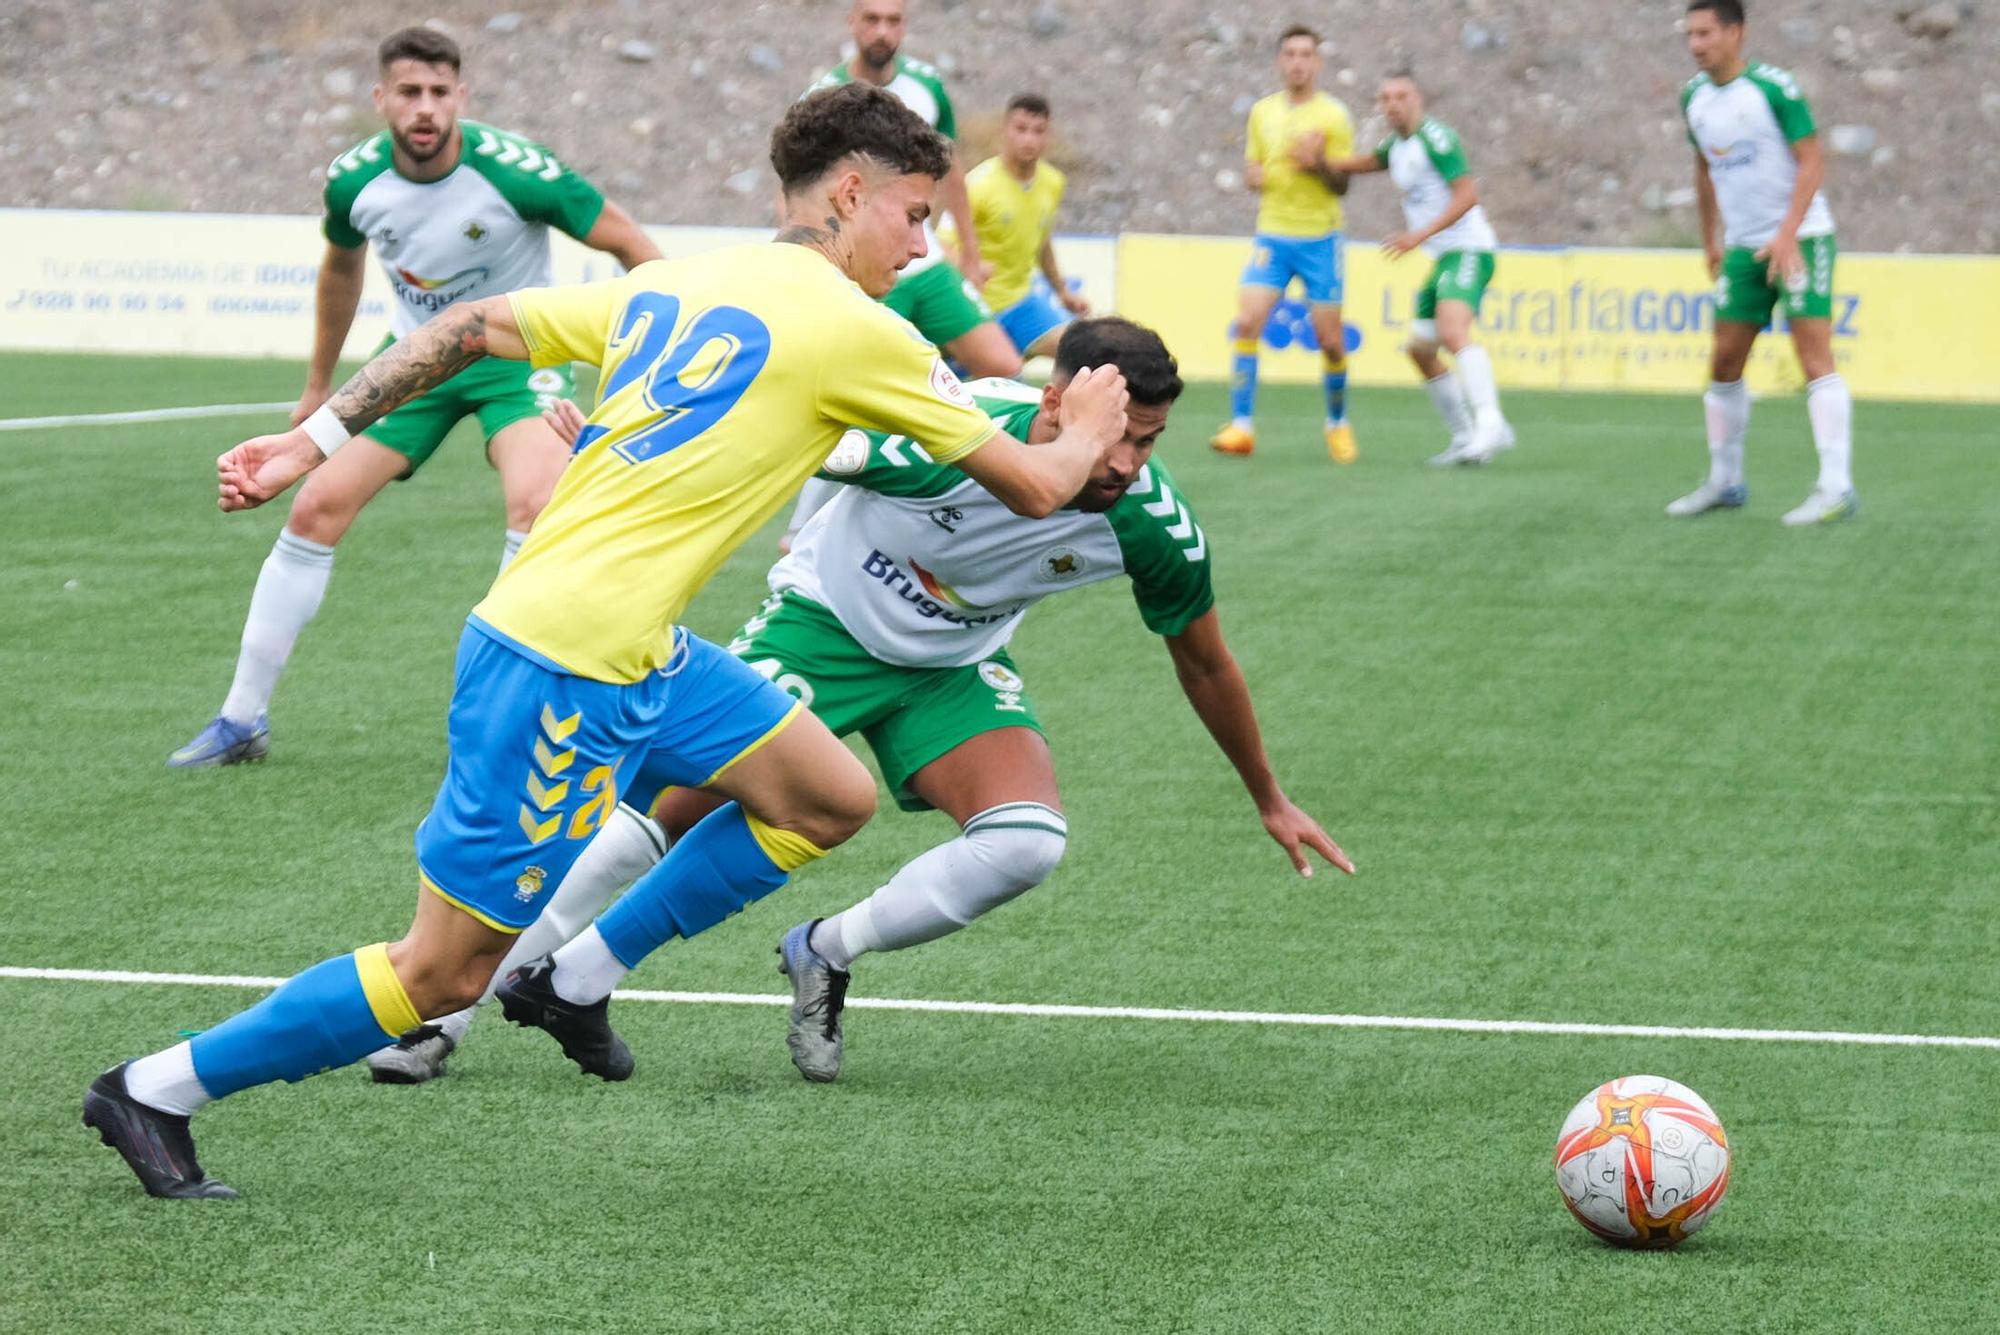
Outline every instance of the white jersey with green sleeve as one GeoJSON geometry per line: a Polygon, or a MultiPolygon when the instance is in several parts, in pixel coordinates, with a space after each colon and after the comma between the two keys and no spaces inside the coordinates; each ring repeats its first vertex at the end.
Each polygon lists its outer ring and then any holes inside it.
{"type": "Polygon", "coordinates": [[[392,328],[402,338],[448,305],[551,283],[550,225],[580,239],[592,229],[605,203],[601,192],[539,144],[501,129],[461,120],[462,148],[458,167],[437,181],[414,182],[395,171],[389,133],[382,131],[336,157],[326,172],[324,234],[331,243],[351,250],[372,242],[396,297],[392,328]]]}
{"type": "MultiPolygon", "coordinates": [[[[1733,248],[1759,248],[1771,241],[1789,210],[1798,168],[1791,144],[1817,133],[1809,107],[1793,76],[1784,69],[1760,62],[1750,64],[1739,77],[1719,86],[1705,73],[1696,75],[1682,90],[1682,105],[1691,144],[1708,168],[1724,228],[1724,245],[1733,248]]],[[[1835,221],[1822,193],[1816,191],[1796,235],[1802,238],[1830,235],[1835,221]]]]}
{"type": "MultiPolygon", "coordinates": [[[[954,111],[940,72],[931,65],[898,55],[893,62],[894,75],[884,88],[956,146],[957,135],[954,111]]],[[[907,264],[900,272],[899,281],[940,262],[943,257],[937,234],[928,220],[924,229],[928,249],[926,255],[907,264]]],[[[848,62],[843,61],[824,73],[807,89],[809,93],[854,82],[848,62]]],[[[970,225],[968,220],[957,220],[962,227],[970,225]]]]}
{"type": "MultiPolygon", "coordinates": [[[[1461,141],[1450,127],[1434,117],[1426,117],[1411,135],[1392,135],[1375,148],[1375,157],[1386,166],[1402,197],[1402,206],[1408,230],[1420,231],[1449,209],[1453,183],[1470,173],[1461,141]]],[[[1422,249],[1430,258],[1453,252],[1494,250],[1498,240],[1481,205],[1477,205],[1426,242],[1422,249]]]]}
{"type": "MultiPolygon", "coordinates": [[[[844,436],[820,476],[847,484],[804,525],[790,553],[769,572],[772,591],[794,591],[829,609],[858,643],[882,663],[915,667],[960,667],[988,659],[1005,646],[1028,608],[1049,595],[1121,576],[1130,579],[1142,620],[1157,635],[1178,635],[1214,605],[1207,537],[1163,465],[1149,463],[1123,497],[1102,514],[1067,509],[1041,520],[1022,518],[956,468],[937,464],[909,438],[856,431],[844,436]]],[[[1038,391],[1007,381],[981,381],[971,387],[979,405],[1007,433],[1025,441],[1039,402],[1038,391]]]]}

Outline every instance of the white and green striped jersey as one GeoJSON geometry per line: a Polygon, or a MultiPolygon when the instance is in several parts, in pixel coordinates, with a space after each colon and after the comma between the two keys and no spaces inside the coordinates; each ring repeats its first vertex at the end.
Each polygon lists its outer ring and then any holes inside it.
{"type": "MultiPolygon", "coordinates": [[[[844,437],[819,476],[846,484],[803,526],[789,554],[769,572],[773,591],[792,590],[828,608],[871,655],[888,664],[921,667],[963,666],[985,660],[1005,646],[1028,608],[1046,596],[1120,576],[1129,578],[1142,620],[1157,635],[1178,635],[1214,605],[1207,537],[1163,465],[1147,464],[1126,494],[1102,514],[1065,509],[1039,521],[1018,515],[955,467],[937,464],[910,439],[855,430],[844,437]]],[[[1015,382],[987,380],[970,386],[979,405],[1006,433],[1026,441],[1040,393],[1015,382]]]]}
{"type": "MultiPolygon", "coordinates": [[[[1740,76],[1719,86],[1705,73],[1696,75],[1682,90],[1682,105],[1691,144],[1708,168],[1724,228],[1724,245],[1734,248],[1758,248],[1773,239],[1788,210],[1797,177],[1797,160],[1790,145],[1817,132],[1810,109],[1793,76],[1784,69],[1762,62],[1750,64],[1740,76]]],[[[1816,192],[1797,233],[1802,238],[1832,234],[1835,222],[1822,193],[1816,192]]]]}
{"type": "Polygon", "coordinates": [[[505,130],[461,120],[462,146],[458,167],[437,181],[413,182],[394,170],[390,136],[385,129],[336,157],[326,172],[324,234],[331,243],[350,249],[373,243],[397,299],[392,325],[399,338],[451,304],[551,283],[549,225],[580,239],[591,230],[603,208],[603,195],[541,145],[505,130]]]}
{"type": "MultiPolygon", "coordinates": [[[[939,70],[929,64],[898,55],[893,62],[894,75],[883,88],[956,145],[957,136],[954,110],[939,70]]],[[[925,223],[926,255],[906,265],[899,276],[904,279],[941,261],[943,257],[937,234],[929,221],[925,223]]],[[[848,62],[843,61],[824,73],[807,89],[809,93],[854,82],[848,62]]],[[[968,225],[967,220],[959,220],[961,227],[968,225]]]]}
{"type": "MultiPolygon", "coordinates": [[[[1465,153],[1456,132],[1435,117],[1426,117],[1410,136],[1393,134],[1375,149],[1376,159],[1385,164],[1402,197],[1402,206],[1408,230],[1420,231],[1444,213],[1451,203],[1452,183],[1469,174],[1465,153]]],[[[1476,206],[1424,244],[1423,251],[1432,257],[1452,252],[1493,250],[1498,242],[1481,204],[1476,206]]]]}

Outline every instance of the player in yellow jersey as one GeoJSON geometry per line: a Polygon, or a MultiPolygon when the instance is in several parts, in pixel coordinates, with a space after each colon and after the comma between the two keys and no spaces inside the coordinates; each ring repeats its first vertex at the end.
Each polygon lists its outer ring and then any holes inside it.
{"type": "Polygon", "coordinates": [[[1347,351],[1341,312],[1344,283],[1342,220],[1347,178],[1329,165],[1353,152],[1354,122],[1345,105],[1316,87],[1322,64],[1318,33],[1296,24],[1279,36],[1277,62],[1284,88],[1254,104],[1247,126],[1245,181],[1261,198],[1252,258],[1243,275],[1237,317],[1233,324],[1232,419],[1210,441],[1219,452],[1247,456],[1255,447],[1254,411],[1259,345],[1269,317],[1295,277],[1304,285],[1313,330],[1322,354],[1326,408],[1325,437],[1332,459],[1344,465],[1358,456],[1346,413],[1347,351]]]}
{"type": "Polygon", "coordinates": [[[968,172],[967,187],[980,252],[994,271],[982,291],[999,324],[1023,358],[1052,354],[1065,326],[1077,315],[1089,313],[1089,302],[1068,290],[1053,247],[1053,224],[1067,182],[1062,171],[1043,161],[1051,118],[1049,101],[1037,93],[1022,93],[1009,100],[1004,113],[1001,152],[968,172]]]}
{"type": "Polygon", "coordinates": [[[423,1021],[467,1006],[614,805],[641,753],[678,757],[676,782],[705,783],[733,799],[696,828],[567,952],[563,969],[532,965],[511,978],[506,1011],[547,1028],[586,1069],[617,1079],[631,1067],[604,1018],[604,1002],[617,978],[667,938],[700,925],[676,921],[663,887],[723,917],[852,834],[874,811],[874,782],[865,768],[786,692],[672,623],[712,572],[815,471],[850,425],[912,436],[1024,514],[1045,516],[1074,497],[1125,430],[1125,386],[1115,369],[1079,374],[1067,391],[1058,440],[1033,449],[998,430],[913,328],[875,301],[926,247],[921,230],[950,146],[886,91],[857,83],[797,102],[771,138],[788,223],[774,242],[647,264],[611,282],[529,290],[454,306],[378,356],[297,429],[240,444],[217,461],[222,509],[241,510],[274,498],[357,432],[482,356],[599,365],[601,398],[539,524],[472,616],[460,642],[444,784],[416,836],[420,886],[414,923],[403,939],[336,956],[294,977],[259,1004],[176,1046],[109,1070],[87,1090],[83,1114],[155,1196],[234,1196],[197,1165],[188,1116],[213,1099],[278,1079],[292,1081],[357,1060],[423,1021]]]}

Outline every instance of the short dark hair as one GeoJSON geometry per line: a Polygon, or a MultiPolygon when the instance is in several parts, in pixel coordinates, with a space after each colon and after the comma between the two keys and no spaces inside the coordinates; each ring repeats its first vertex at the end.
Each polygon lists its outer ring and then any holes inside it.
{"type": "Polygon", "coordinates": [[[1039,93],[1025,92],[1016,94],[1007,102],[1004,114],[1011,114],[1016,111],[1020,111],[1044,118],[1051,117],[1051,107],[1047,98],[1039,93]]]}
{"type": "Polygon", "coordinates": [[[1316,47],[1321,44],[1322,39],[1316,30],[1303,24],[1293,24],[1285,29],[1278,38],[1277,46],[1280,50],[1288,42],[1296,38],[1303,37],[1311,39],[1316,47]]]}
{"type": "Polygon", "coordinates": [[[1067,378],[1083,367],[1114,366],[1124,375],[1131,401],[1147,407],[1174,403],[1184,390],[1176,361],[1156,332],[1123,317],[1103,316],[1078,320],[1070,324],[1059,341],[1054,360],[1056,376],[1067,378]]]}
{"type": "Polygon", "coordinates": [[[415,26],[397,31],[382,41],[378,50],[378,67],[385,69],[396,61],[408,59],[431,65],[448,65],[455,73],[461,71],[461,53],[456,43],[446,34],[427,27],[415,26]]]}
{"type": "Polygon", "coordinates": [[[787,194],[818,180],[843,159],[860,156],[899,175],[924,175],[941,180],[948,174],[952,159],[951,143],[891,94],[871,84],[856,82],[812,93],[792,105],[770,138],[770,162],[787,194]]]}
{"type": "Polygon", "coordinates": [[[1741,0],[1691,0],[1686,12],[1690,14],[1704,10],[1713,12],[1720,23],[1726,26],[1743,26],[1746,20],[1745,7],[1741,0]]]}

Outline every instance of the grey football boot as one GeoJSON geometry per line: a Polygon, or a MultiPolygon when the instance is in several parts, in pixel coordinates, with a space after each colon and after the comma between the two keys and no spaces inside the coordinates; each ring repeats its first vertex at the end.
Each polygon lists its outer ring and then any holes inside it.
{"type": "Polygon", "coordinates": [[[843,1040],[841,1021],[850,974],[834,967],[810,946],[811,934],[819,919],[792,928],[783,938],[778,951],[781,957],[780,972],[790,979],[793,991],[787,1042],[793,1063],[806,1080],[818,1083],[831,1082],[838,1076],[842,1060],[843,1040]]]}
{"type": "Polygon", "coordinates": [[[424,1023],[402,1034],[394,1045],[369,1054],[366,1064],[374,1083],[414,1085],[427,1082],[444,1074],[446,1060],[456,1049],[455,1041],[435,1023],[424,1023]]]}

